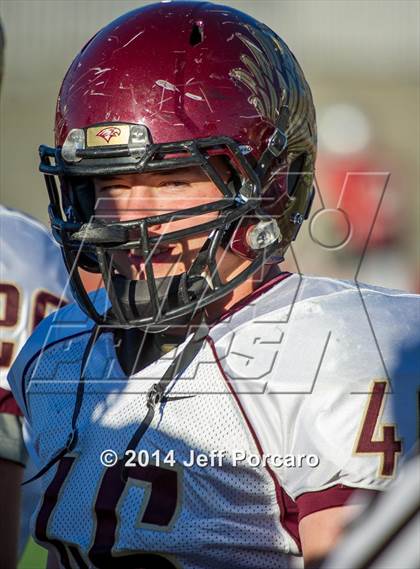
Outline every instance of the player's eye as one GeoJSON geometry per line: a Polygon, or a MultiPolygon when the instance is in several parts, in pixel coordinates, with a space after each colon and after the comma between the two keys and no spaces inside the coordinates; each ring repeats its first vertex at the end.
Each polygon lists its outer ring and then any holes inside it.
{"type": "Polygon", "coordinates": [[[167,189],[175,189],[181,187],[186,187],[190,185],[189,182],[181,180],[171,180],[169,181],[163,182],[158,186],[167,189]]]}
{"type": "Polygon", "coordinates": [[[115,185],[106,185],[108,186],[98,187],[97,192],[99,197],[115,197],[122,196],[124,195],[126,191],[131,189],[131,186],[115,185]]]}

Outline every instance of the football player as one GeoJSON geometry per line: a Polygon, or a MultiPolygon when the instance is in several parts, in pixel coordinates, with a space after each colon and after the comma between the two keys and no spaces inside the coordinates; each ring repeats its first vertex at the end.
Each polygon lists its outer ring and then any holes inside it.
{"type": "Polygon", "coordinates": [[[414,334],[419,322],[413,295],[351,283],[281,272],[278,265],[309,212],[312,200],[316,141],[315,113],[311,93],[302,71],[286,44],[269,27],[234,9],[209,3],[177,2],[151,5],[126,14],[99,31],[75,58],[63,81],[57,105],[54,148],[40,146],[41,168],[47,182],[52,230],[61,245],[78,305],[64,308],[40,326],[27,344],[9,374],[14,393],[29,422],[44,493],[33,519],[34,538],[48,548],[60,567],[225,568],[264,569],[288,566],[287,554],[302,555],[309,564],[331,549],[351,506],[345,504],[355,490],[370,492],[385,489],[395,472],[403,445],[389,405],[392,378],[387,374],[401,341],[414,334]],[[79,274],[82,269],[102,274],[104,289],[88,295],[79,274]]]}
{"type": "MultiPolygon", "coordinates": [[[[22,414],[12,395],[6,377],[14,359],[32,332],[44,317],[65,304],[66,288],[68,277],[59,249],[48,231],[42,224],[19,211],[10,209],[0,205],[0,235],[2,243],[0,261],[0,303],[1,308],[0,323],[1,352],[0,357],[0,476],[2,480],[0,498],[5,522],[0,533],[2,557],[9,559],[8,554],[16,556],[19,517],[20,491],[20,484],[27,458],[21,430],[21,422],[22,414]]],[[[29,519],[36,504],[36,490],[36,484],[26,487],[22,497],[20,552],[24,549],[29,533],[29,519]]],[[[32,470],[32,462],[28,461],[28,472],[32,470]]],[[[11,562],[7,566],[13,567],[15,563],[11,562]]]]}
{"type": "MultiPolygon", "coordinates": [[[[0,501],[2,512],[0,527],[0,567],[15,567],[18,552],[22,553],[29,535],[29,520],[37,501],[39,488],[37,484],[26,486],[21,496],[20,485],[26,463],[25,477],[34,475],[32,460],[28,461],[22,434],[22,414],[13,397],[6,379],[7,373],[18,352],[40,321],[52,311],[66,304],[65,293],[68,277],[59,248],[48,231],[41,223],[19,211],[6,208],[0,204],[0,238],[1,244],[0,267],[0,481],[0,501]],[[19,540],[19,515],[20,505],[20,536],[19,540]]],[[[4,43],[3,29],[0,21],[0,88],[2,78],[4,43]]]]}

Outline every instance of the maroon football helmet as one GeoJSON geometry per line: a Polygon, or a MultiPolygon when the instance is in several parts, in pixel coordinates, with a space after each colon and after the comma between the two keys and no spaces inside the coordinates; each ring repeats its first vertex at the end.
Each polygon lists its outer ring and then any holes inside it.
{"type": "Polygon", "coordinates": [[[51,203],[49,208],[53,231],[63,250],[77,300],[89,316],[99,323],[140,327],[173,322],[226,295],[267,262],[279,262],[308,214],[312,199],[316,138],[315,112],[309,87],[295,58],[283,41],[265,25],[232,8],[204,2],[157,3],[131,12],[115,20],[96,34],[75,58],[63,81],[57,104],[55,131],[55,148],[40,146],[41,170],[45,175],[51,203]],[[125,222],[94,220],[95,196],[91,177],[172,169],[193,165],[201,167],[221,191],[221,199],[214,203],[176,212],[177,217],[191,218],[191,228],[159,236],[159,241],[171,242],[208,230],[209,237],[188,273],[169,279],[156,279],[153,272],[153,250],[158,240],[147,231],[151,225],[169,222],[173,213],[125,222]],[[127,292],[137,285],[118,275],[112,264],[112,252],[135,247],[141,251],[145,261],[147,279],[133,295],[127,292]],[[250,266],[228,283],[221,283],[215,261],[217,247],[224,247],[252,261],[250,266]],[[79,277],[78,267],[103,274],[110,308],[103,314],[95,308],[79,277]],[[226,184],[214,166],[211,156],[221,156],[229,166],[232,176],[226,184]],[[218,218],[204,226],[193,220],[205,211],[218,211],[218,218]],[[203,271],[212,276],[210,283],[202,277],[203,271]],[[57,188],[54,176],[59,176],[61,192],[57,188]]]}

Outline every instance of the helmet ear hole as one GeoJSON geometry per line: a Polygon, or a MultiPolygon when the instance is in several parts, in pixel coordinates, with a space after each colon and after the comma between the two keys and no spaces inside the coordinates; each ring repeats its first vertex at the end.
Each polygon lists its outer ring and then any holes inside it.
{"type": "Polygon", "coordinates": [[[299,179],[302,172],[305,161],[305,155],[301,154],[292,161],[287,178],[287,191],[288,195],[292,197],[295,193],[297,189],[299,179]]]}

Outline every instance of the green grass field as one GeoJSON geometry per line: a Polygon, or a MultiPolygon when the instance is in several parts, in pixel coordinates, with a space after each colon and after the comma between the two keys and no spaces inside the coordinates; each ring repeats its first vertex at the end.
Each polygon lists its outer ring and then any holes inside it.
{"type": "Polygon", "coordinates": [[[47,550],[43,548],[38,545],[30,538],[21,560],[18,566],[18,569],[45,569],[47,560],[47,550]]]}

